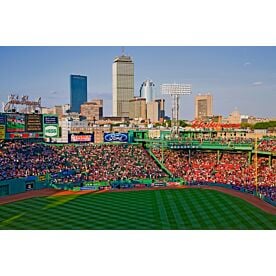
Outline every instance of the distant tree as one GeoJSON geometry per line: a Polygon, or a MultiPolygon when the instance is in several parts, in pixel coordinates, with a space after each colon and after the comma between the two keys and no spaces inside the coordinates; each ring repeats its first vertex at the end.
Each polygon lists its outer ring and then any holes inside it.
{"type": "Polygon", "coordinates": [[[164,122],[164,126],[168,125],[168,127],[171,127],[171,120],[165,120],[164,122]]]}
{"type": "Polygon", "coordinates": [[[179,126],[182,127],[186,127],[188,125],[186,121],[184,120],[180,120],[179,122],[179,126]]]}
{"type": "Polygon", "coordinates": [[[246,129],[248,128],[253,129],[254,125],[255,124],[245,123],[241,123],[241,128],[246,129]]]}
{"type": "Polygon", "coordinates": [[[256,129],[265,129],[272,128],[276,127],[276,121],[270,121],[268,122],[260,122],[255,124],[253,128],[256,129]]]}

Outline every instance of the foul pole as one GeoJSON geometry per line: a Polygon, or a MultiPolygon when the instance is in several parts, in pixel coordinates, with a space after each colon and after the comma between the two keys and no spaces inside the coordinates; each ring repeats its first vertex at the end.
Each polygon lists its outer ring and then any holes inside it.
{"type": "Polygon", "coordinates": [[[255,153],[255,181],[256,195],[258,192],[258,163],[257,150],[258,146],[257,141],[257,136],[255,136],[255,147],[254,145],[255,153]]]}

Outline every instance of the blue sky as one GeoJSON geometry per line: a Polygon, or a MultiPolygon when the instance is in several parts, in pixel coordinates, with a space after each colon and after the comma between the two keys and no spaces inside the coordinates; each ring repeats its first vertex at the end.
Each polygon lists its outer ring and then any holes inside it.
{"type": "MultiPolygon", "coordinates": [[[[140,47],[125,47],[125,52],[133,58],[135,69],[135,95],[138,95],[141,83],[148,78],[154,81],[158,95],[160,84],[173,82],[186,83],[192,84],[192,95],[182,97],[180,111],[181,118],[192,119],[194,115],[194,98],[198,93],[211,92],[214,97],[214,113],[226,116],[236,108],[243,114],[254,115],[261,117],[276,117],[276,47],[154,47],[140,47]]],[[[26,93],[32,98],[42,97],[42,106],[51,106],[70,102],[69,95],[69,74],[75,74],[88,75],[88,99],[99,98],[104,98],[104,115],[112,115],[112,64],[114,57],[121,53],[121,47],[0,47],[0,102],[6,101],[9,94],[13,93],[21,95],[26,93]]],[[[166,97],[166,107],[167,113],[170,117],[170,100],[166,97]]]]}

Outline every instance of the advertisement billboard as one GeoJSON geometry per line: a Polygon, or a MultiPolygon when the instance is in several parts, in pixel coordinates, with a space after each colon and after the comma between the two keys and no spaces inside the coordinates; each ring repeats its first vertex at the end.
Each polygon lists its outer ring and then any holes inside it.
{"type": "Polygon", "coordinates": [[[7,133],[6,138],[7,139],[22,139],[39,138],[43,138],[42,134],[38,133],[7,133]]]}
{"type": "Polygon", "coordinates": [[[39,114],[27,114],[26,117],[26,131],[29,132],[42,132],[42,116],[39,114]]]}
{"type": "Polygon", "coordinates": [[[25,185],[25,191],[29,191],[34,189],[34,183],[36,182],[29,181],[31,182],[26,182],[25,185]]]}
{"type": "Polygon", "coordinates": [[[6,118],[5,114],[0,114],[0,125],[5,125],[6,123],[6,118]]]}
{"type": "Polygon", "coordinates": [[[69,133],[68,138],[69,143],[81,143],[90,142],[94,142],[94,139],[93,134],[70,134],[69,133]]]}
{"type": "Polygon", "coordinates": [[[47,125],[45,126],[44,127],[44,136],[50,138],[54,138],[58,137],[58,134],[59,130],[58,132],[59,127],[56,125],[47,125]]]}
{"type": "Polygon", "coordinates": [[[59,131],[58,120],[58,116],[56,115],[43,115],[43,134],[45,138],[55,138],[59,137],[59,131]]]}
{"type": "Polygon", "coordinates": [[[0,125],[0,140],[6,139],[5,138],[5,126],[4,125],[0,125]]]}
{"type": "Polygon", "coordinates": [[[25,115],[23,114],[6,114],[6,131],[9,132],[24,132],[25,130],[25,115]]]}
{"type": "Polygon", "coordinates": [[[128,142],[128,133],[104,133],[104,142],[128,142]]]}
{"type": "Polygon", "coordinates": [[[44,120],[44,124],[47,125],[53,125],[58,124],[58,118],[57,116],[49,115],[44,115],[44,119],[42,120],[44,120]]]}

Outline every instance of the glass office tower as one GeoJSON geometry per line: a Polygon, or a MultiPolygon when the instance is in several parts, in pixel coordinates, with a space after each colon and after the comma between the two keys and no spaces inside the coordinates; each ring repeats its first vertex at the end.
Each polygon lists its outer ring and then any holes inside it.
{"type": "Polygon", "coordinates": [[[145,98],[147,103],[151,102],[155,100],[154,87],[155,86],[153,82],[150,80],[145,80],[142,84],[140,90],[140,96],[141,98],[145,98]]]}
{"type": "Polygon", "coordinates": [[[70,75],[70,107],[71,105],[70,111],[72,112],[76,112],[80,113],[80,106],[86,102],[87,102],[87,76],[75,75],[70,75]]]}

